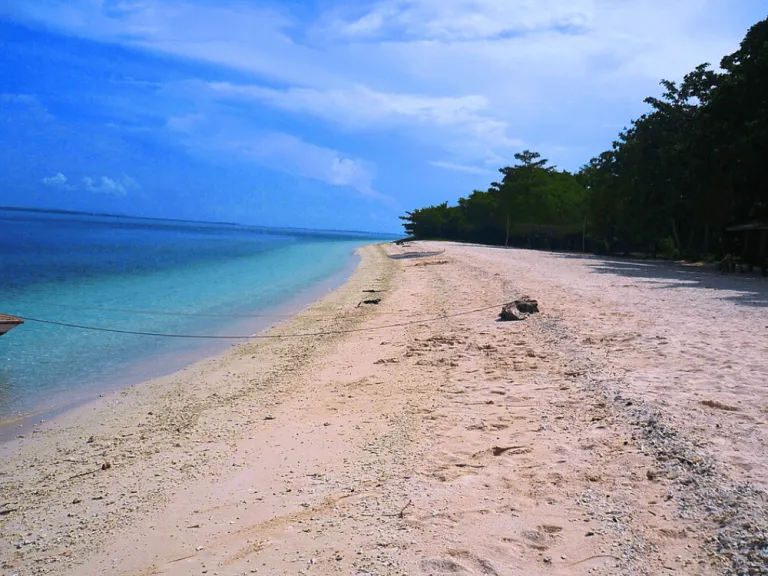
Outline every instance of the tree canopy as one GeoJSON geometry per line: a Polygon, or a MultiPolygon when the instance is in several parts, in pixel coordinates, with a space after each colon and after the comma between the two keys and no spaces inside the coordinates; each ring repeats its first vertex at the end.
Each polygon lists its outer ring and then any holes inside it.
{"type": "MultiPolygon", "coordinates": [[[[619,134],[611,148],[592,159],[576,174],[558,170],[535,152],[526,150],[514,155],[517,163],[500,169],[501,181],[491,183],[486,191],[475,190],[452,207],[445,203],[408,212],[402,217],[406,231],[417,238],[438,238],[485,243],[551,247],[581,247],[583,232],[593,250],[610,253],[618,251],[693,257],[720,255],[733,249],[723,231],[730,225],[752,222],[768,223],[768,18],[752,26],[736,52],[722,59],[718,71],[703,63],[678,82],[662,80],[663,94],[645,99],[650,109],[619,134]]],[[[766,257],[766,246],[759,248],[761,258],[766,257]]]]}
{"type": "Polygon", "coordinates": [[[500,169],[502,177],[500,182],[493,182],[486,191],[475,190],[468,196],[459,200],[457,206],[448,207],[448,202],[408,212],[403,218],[406,232],[418,238],[441,238],[495,244],[502,244],[508,241],[518,244],[538,238],[546,238],[580,231],[586,206],[587,190],[577,176],[566,171],[558,171],[537,153],[526,150],[514,155],[518,162],[515,166],[500,169]]]}

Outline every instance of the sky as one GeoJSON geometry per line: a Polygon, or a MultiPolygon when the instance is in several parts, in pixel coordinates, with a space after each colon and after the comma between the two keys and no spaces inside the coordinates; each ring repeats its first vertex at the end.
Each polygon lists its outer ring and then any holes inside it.
{"type": "Polygon", "coordinates": [[[534,149],[561,169],[576,170],[609,146],[620,130],[645,111],[644,97],[660,94],[660,79],[678,80],[702,61],[715,64],[735,50],[749,27],[768,15],[762,0],[340,0],[3,0],[0,4],[0,204],[281,226],[399,232],[399,216],[409,209],[456,199],[497,179],[498,168],[514,163],[514,153],[534,149]]]}

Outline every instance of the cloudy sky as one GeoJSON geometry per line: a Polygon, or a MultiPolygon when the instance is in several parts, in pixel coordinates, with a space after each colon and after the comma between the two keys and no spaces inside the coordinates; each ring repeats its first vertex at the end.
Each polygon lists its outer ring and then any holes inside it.
{"type": "Polygon", "coordinates": [[[0,204],[309,227],[397,231],[403,210],[446,200],[451,201],[494,180],[497,168],[512,163],[515,151],[535,149],[561,168],[575,170],[610,145],[619,130],[644,111],[643,98],[657,93],[660,78],[677,79],[701,62],[716,62],[735,49],[750,26],[768,15],[762,0],[320,0],[2,0],[0,14],[0,204]]]}

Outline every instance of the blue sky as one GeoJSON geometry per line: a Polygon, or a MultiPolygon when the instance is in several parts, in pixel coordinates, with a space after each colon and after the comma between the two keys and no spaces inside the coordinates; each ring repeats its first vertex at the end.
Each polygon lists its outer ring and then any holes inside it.
{"type": "Polygon", "coordinates": [[[736,49],[749,26],[768,15],[763,0],[366,0],[264,1],[218,0],[3,0],[0,9],[0,204],[307,227],[399,231],[398,215],[411,208],[457,198],[494,181],[497,167],[513,163],[514,153],[526,148],[538,151],[560,167],[575,170],[609,146],[619,130],[644,110],[643,97],[657,93],[660,78],[677,79],[703,61],[715,62],[736,49]]]}

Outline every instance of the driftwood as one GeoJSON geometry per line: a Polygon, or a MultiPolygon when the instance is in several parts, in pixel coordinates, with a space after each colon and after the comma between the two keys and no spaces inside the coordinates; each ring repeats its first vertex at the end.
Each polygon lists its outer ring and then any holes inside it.
{"type": "Polygon", "coordinates": [[[423,258],[428,257],[442,255],[440,254],[446,253],[444,249],[440,251],[409,252],[398,254],[392,254],[388,255],[389,258],[398,260],[405,259],[423,258]]]}
{"type": "Polygon", "coordinates": [[[499,321],[520,321],[525,319],[531,314],[538,313],[539,311],[537,301],[526,297],[525,297],[504,305],[499,316],[499,321]]]}

